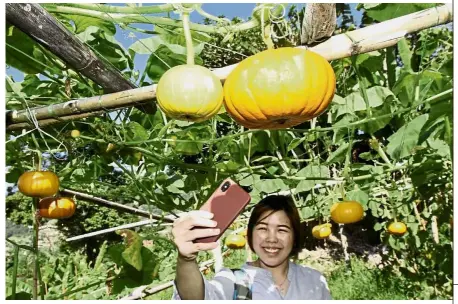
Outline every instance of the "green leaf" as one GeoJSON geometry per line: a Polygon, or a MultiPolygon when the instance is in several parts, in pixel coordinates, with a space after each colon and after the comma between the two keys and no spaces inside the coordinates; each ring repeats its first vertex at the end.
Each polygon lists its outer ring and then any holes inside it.
{"type": "Polygon", "coordinates": [[[287,190],[288,188],[281,179],[263,179],[265,180],[261,180],[254,185],[254,186],[258,191],[266,193],[273,193],[275,192],[287,190]]]}
{"type": "Polygon", "coordinates": [[[430,139],[429,138],[428,143],[430,146],[432,148],[436,150],[438,154],[444,157],[450,158],[450,148],[448,144],[445,141],[437,139],[430,139]]]}
{"type": "Polygon", "coordinates": [[[306,137],[301,137],[303,138],[294,138],[289,144],[287,148],[287,151],[293,150],[294,149],[300,145],[301,143],[305,141],[306,137]]]}
{"type": "Polygon", "coordinates": [[[331,153],[326,161],[326,164],[330,164],[338,162],[343,162],[345,159],[346,153],[348,152],[349,144],[348,142],[343,142],[345,143],[340,144],[337,150],[336,150],[331,153]]]}
{"type": "MultiPolygon", "coordinates": [[[[299,177],[318,177],[329,178],[330,176],[330,172],[328,167],[320,165],[308,165],[308,166],[300,170],[296,175],[299,177]]],[[[326,183],[326,180],[304,180],[300,181],[296,188],[296,192],[300,192],[307,191],[311,189],[317,184],[321,183],[322,184],[326,183]]]]}
{"type": "Polygon", "coordinates": [[[413,52],[411,51],[409,41],[405,38],[403,38],[398,42],[397,47],[398,45],[399,54],[404,65],[405,70],[410,71],[412,71],[411,63],[412,57],[413,52]]]}
{"type": "Polygon", "coordinates": [[[402,158],[410,156],[412,154],[412,150],[418,143],[420,132],[423,126],[426,122],[428,118],[428,113],[423,115],[419,116],[402,127],[395,133],[388,138],[389,143],[387,146],[386,152],[389,154],[391,158],[398,160],[402,158]]]}
{"type": "Polygon", "coordinates": [[[116,28],[113,22],[108,21],[97,18],[90,17],[77,15],[70,15],[64,14],[60,16],[74,22],[75,28],[75,35],[84,32],[88,27],[92,26],[97,27],[102,30],[107,32],[112,35],[116,34],[116,28]]]}
{"type": "Polygon", "coordinates": [[[366,192],[359,189],[355,189],[346,193],[346,195],[347,199],[357,201],[364,207],[367,206],[369,199],[369,194],[366,192]]]}
{"type": "Polygon", "coordinates": [[[136,232],[127,229],[123,229],[115,232],[125,238],[126,249],[122,252],[122,256],[125,261],[139,271],[142,270],[143,264],[141,252],[142,248],[142,239],[136,232]]]}
{"type": "Polygon", "coordinates": [[[126,126],[127,135],[127,139],[130,141],[145,141],[145,140],[149,139],[149,137],[148,133],[142,125],[135,121],[130,121],[126,126]]]}
{"type": "Polygon", "coordinates": [[[6,29],[6,64],[15,68],[27,74],[37,74],[46,70],[46,65],[49,63],[43,53],[40,49],[38,44],[27,35],[13,25],[7,24],[6,29]]]}
{"type": "Polygon", "coordinates": [[[380,231],[383,227],[382,223],[376,223],[374,226],[374,230],[376,231],[380,231]]]}
{"type": "MultiPolygon", "coordinates": [[[[151,80],[157,83],[162,75],[169,69],[174,66],[186,64],[186,55],[180,54],[176,54],[166,46],[160,45],[156,51],[149,57],[146,67],[146,72],[151,80]]],[[[202,58],[195,56],[195,64],[202,65],[202,58]]]]}
{"type": "Polygon", "coordinates": [[[368,16],[377,21],[381,22],[395,18],[399,17],[419,11],[437,6],[437,4],[422,3],[382,3],[374,5],[363,4],[368,16]]]}
{"type": "MultiPolygon", "coordinates": [[[[140,54],[150,54],[155,52],[161,45],[165,46],[175,54],[187,55],[186,42],[183,34],[181,33],[174,34],[164,33],[165,34],[158,35],[148,38],[138,40],[129,47],[129,51],[133,56],[133,52],[140,54]]],[[[195,55],[198,55],[203,51],[204,43],[193,40],[194,51],[195,55]]]]}

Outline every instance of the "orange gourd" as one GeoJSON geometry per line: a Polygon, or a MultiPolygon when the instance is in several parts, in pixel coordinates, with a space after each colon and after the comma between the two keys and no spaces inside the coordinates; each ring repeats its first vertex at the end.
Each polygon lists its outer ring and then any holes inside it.
{"type": "Polygon", "coordinates": [[[18,188],[21,193],[27,196],[34,197],[42,197],[53,196],[58,192],[59,188],[59,181],[58,176],[54,173],[50,171],[30,171],[22,174],[18,181],[18,188]]]}
{"type": "Polygon", "coordinates": [[[334,222],[341,224],[345,224],[354,223],[360,221],[364,216],[364,212],[363,208],[359,202],[355,201],[344,201],[342,202],[338,202],[334,204],[331,208],[331,217],[334,222]]]}
{"type": "Polygon", "coordinates": [[[336,82],[335,74],[331,66],[325,58],[311,51],[297,48],[286,47],[277,49],[270,49],[249,57],[239,63],[229,75],[224,84],[224,103],[227,113],[237,122],[243,126],[254,129],[279,129],[292,127],[318,116],[326,110],[333,98],[335,92],[336,82]]]}
{"type": "Polygon", "coordinates": [[[401,222],[392,222],[388,227],[388,231],[390,234],[397,235],[401,236],[405,234],[407,230],[407,228],[405,224],[401,222]]]}
{"type": "Polygon", "coordinates": [[[38,208],[40,216],[44,218],[57,219],[62,219],[71,217],[75,212],[76,207],[75,203],[72,198],[65,197],[61,197],[57,198],[53,197],[49,197],[43,199],[39,201],[38,208]]]}

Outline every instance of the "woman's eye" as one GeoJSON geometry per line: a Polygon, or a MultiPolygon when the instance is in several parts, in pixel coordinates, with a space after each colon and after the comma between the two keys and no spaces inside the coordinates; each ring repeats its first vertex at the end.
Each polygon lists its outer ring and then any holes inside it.
{"type": "Polygon", "coordinates": [[[266,228],[264,227],[259,227],[258,230],[266,230],[266,228]]]}
{"type": "Polygon", "coordinates": [[[279,232],[285,233],[289,232],[286,230],[279,230],[279,232]]]}

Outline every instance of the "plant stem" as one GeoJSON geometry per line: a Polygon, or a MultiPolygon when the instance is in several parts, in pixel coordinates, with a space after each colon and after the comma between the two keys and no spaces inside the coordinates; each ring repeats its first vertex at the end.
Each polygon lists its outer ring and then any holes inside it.
{"type": "Polygon", "coordinates": [[[190,65],[194,65],[194,50],[193,46],[191,33],[190,28],[190,21],[189,12],[183,12],[182,15],[183,28],[186,41],[187,57],[187,64],[190,65]]]}
{"type": "MultiPolygon", "coordinates": [[[[147,6],[137,7],[128,7],[114,6],[103,4],[73,3],[60,3],[59,6],[70,7],[85,9],[102,12],[111,13],[137,14],[148,14],[169,12],[174,10],[173,4],[164,4],[147,6]]],[[[46,3],[41,5],[47,9],[52,8],[56,6],[55,4],[50,4],[46,3]]]]}
{"type": "Polygon", "coordinates": [[[19,246],[14,246],[13,262],[12,279],[12,300],[15,300],[16,298],[16,282],[17,278],[18,260],[19,250],[19,246]]]}
{"type": "MultiPolygon", "coordinates": [[[[55,6],[47,6],[46,9],[50,12],[66,14],[71,14],[96,18],[107,21],[119,23],[127,23],[125,24],[133,23],[156,24],[178,27],[182,27],[182,23],[181,21],[168,18],[160,17],[147,16],[135,14],[120,14],[110,15],[105,12],[91,10],[57,5],[55,6]]],[[[247,22],[225,27],[220,27],[209,25],[190,23],[190,29],[207,33],[215,33],[224,34],[230,32],[238,32],[252,29],[260,25],[260,23],[255,17],[253,19],[247,22]]]]}
{"type": "Polygon", "coordinates": [[[33,235],[33,239],[34,257],[33,282],[33,286],[32,292],[34,301],[35,300],[37,300],[38,278],[38,225],[38,221],[36,215],[38,203],[39,198],[33,198],[32,210],[33,220],[33,228],[34,232],[33,235]]]}

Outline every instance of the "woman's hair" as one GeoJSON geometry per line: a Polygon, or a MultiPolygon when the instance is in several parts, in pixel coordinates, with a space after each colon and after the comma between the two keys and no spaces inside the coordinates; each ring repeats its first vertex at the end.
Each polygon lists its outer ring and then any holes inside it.
{"type": "Polygon", "coordinates": [[[303,234],[301,230],[300,217],[296,206],[290,196],[278,195],[272,195],[264,198],[255,206],[252,212],[248,223],[247,234],[247,240],[251,250],[254,252],[252,240],[252,232],[257,223],[265,218],[260,219],[262,214],[267,211],[272,211],[266,217],[277,211],[284,211],[291,222],[293,234],[293,247],[290,256],[294,256],[298,254],[301,249],[302,241],[302,236],[303,234]]]}

